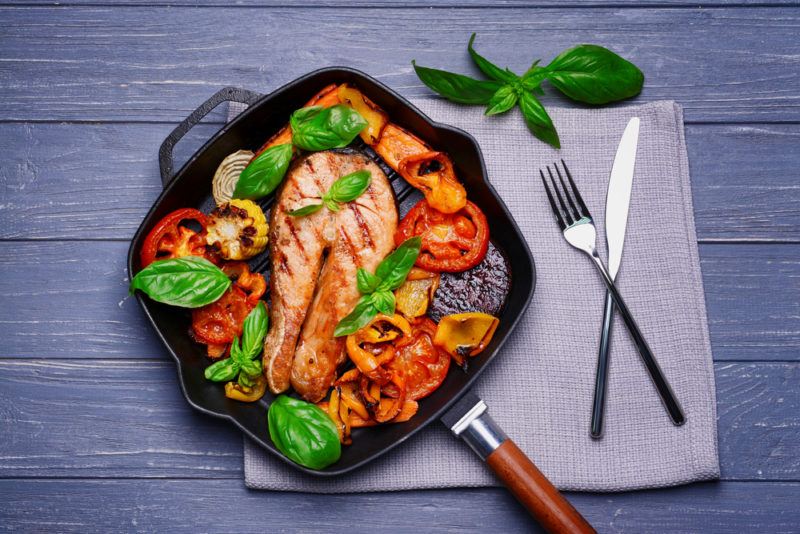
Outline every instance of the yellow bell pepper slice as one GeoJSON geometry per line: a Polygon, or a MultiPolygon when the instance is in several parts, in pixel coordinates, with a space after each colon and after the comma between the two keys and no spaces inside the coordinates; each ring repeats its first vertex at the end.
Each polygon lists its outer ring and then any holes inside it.
{"type": "Polygon", "coordinates": [[[438,288],[440,277],[439,273],[432,273],[416,267],[414,267],[407,277],[403,284],[395,291],[396,309],[407,318],[412,319],[419,317],[425,314],[434,294],[438,288]]]}
{"type": "Polygon", "coordinates": [[[439,323],[432,343],[442,348],[452,355],[459,361],[465,356],[475,356],[484,350],[491,340],[500,320],[492,315],[479,312],[470,312],[444,316],[439,323]]]}
{"type": "Polygon", "coordinates": [[[226,397],[235,400],[243,402],[255,402],[262,398],[266,390],[267,381],[264,376],[259,376],[254,381],[254,385],[251,387],[245,387],[235,382],[227,382],[224,387],[226,397]]]}

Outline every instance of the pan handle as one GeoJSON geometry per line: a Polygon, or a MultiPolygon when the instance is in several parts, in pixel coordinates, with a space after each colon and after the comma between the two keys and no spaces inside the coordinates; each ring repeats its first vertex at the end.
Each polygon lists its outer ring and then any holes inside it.
{"type": "Polygon", "coordinates": [[[547,532],[554,533],[572,533],[587,534],[597,532],[588,522],[539,470],[525,454],[502,430],[487,412],[486,404],[481,401],[451,429],[455,434],[461,438],[481,457],[500,480],[547,532]]]}
{"type": "Polygon", "coordinates": [[[159,152],[159,163],[163,187],[168,185],[174,176],[174,162],[173,151],[175,146],[191,128],[200,123],[203,118],[221,103],[226,102],[240,102],[250,106],[263,96],[259,93],[235,87],[225,87],[213,95],[196,109],[173,130],[162,143],[159,152]]]}

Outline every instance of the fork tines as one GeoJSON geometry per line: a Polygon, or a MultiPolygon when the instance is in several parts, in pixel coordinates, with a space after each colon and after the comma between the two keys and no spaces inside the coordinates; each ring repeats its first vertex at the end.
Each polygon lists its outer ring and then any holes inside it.
{"type": "Polygon", "coordinates": [[[591,216],[583,200],[563,159],[561,163],[567,177],[570,187],[567,187],[557,163],[553,164],[558,180],[556,181],[549,165],[546,169],[550,179],[550,186],[543,172],[540,168],[540,175],[546,191],[549,202],[562,231],[584,218],[591,219],[591,216]],[[558,198],[558,206],[554,199],[558,198]]]}

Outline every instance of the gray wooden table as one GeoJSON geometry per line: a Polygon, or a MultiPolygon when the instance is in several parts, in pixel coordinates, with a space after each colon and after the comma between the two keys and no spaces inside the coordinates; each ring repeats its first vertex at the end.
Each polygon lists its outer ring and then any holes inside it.
{"type": "MultiPolygon", "coordinates": [[[[535,57],[547,59],[578,41],[604,44],[631,59],[647,74],[646,88],[638,100],[675,99],[685,107],[698,236],[716,370],[722,481],[662,490],[616,494],[572,494],[573,503],[602,531],[647,532],[653,531],[788,532],[800,529],[800,100],[800,9],[795,1],[658,0],[637,2],[622,0],[558,1],[406,0],[397,8],[366,0],[310,0],[304,8],[267,0],[228,2],[129,0],[113,4],[106,0],[0,0],[0,458],[0,530],[103,532],[123,530],[158,531],[461,531],[466,530],[525,531],[533,529],[521,507],[501,488],[326,496],[246,491],[242,483],[242,437],[226,424],[193,413],[181,397],[171,364],[135,304],[126,298],[124,258],[132,234],[160,190],[155,153],[162,139],[190,110],[223,85],[235,85],[266,92],[314,68],[342,63],[366,71],[410,97],[429,94],[412,73],[410,61],[468,72],[465,44],[472,30],[480,33],[481,52],[499,63],[522,69],[535,57]]],[[[183,158],[192,153],[224,118],[218,113],[179,146],[183,158]]],[[[566,105],[551,94],[545,103],[566,105]]]]}

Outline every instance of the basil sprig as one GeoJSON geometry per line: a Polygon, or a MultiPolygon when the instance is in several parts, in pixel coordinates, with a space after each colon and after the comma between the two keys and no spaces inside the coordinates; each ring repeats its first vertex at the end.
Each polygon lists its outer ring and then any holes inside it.
{"type": "Polygon", "coordinates": [[[336,428],[330,417],[320,408],[313,404],[280,394],[271,404],[268,413],[268,426],[271,439],[278,449],[290,459],[296,463],[312,469],[322,469],[336,462],[341,457],[341,446],[336,428]]]}
{"type": "Polygon", "coordinates": [[[153,262],[135,275],[130,284],[130,290],[131,294],[138,289],[144,292],[153,300],[175,306],[190,308],[196,308],[204,306],[218,300],[231,285],[231,281],[225,273],[206,259],[194,256],[189,256],[180,258],[160,260],[153,262]]]}
{"type": "Polygon", "coordinates": [[[357,287],[362,296],[352,311],[337,324],[334,333],[335,337],[345,336],[353,333],[364,327],[379,313],[391,316],[395,310],[395,297],[393,291],[402,285],[419,255],[422,239],[418,236],[407,239],[379,264],[374,274],[359,267],[357,274],[357,287]]]}
{"type": "Polygon", "coordinates": [[[237,336],[231,345],[230,357],[216,362],[205,369],[204,374],[206,379],[217,382],[233,381],[238,375],[240,385],[248,387],[252,386],[253,380],[262,374],[262,364],[260,360],[254,360],[262,350],[262,344],[268,328],[268,317],[266,307],[263,301],[259,301],[258,305],[252,310],[244,320],[241,341],[237,336]]]}
{"type": "Polygon", "coordinates": [[[290,119],[290,124],[292,131],[292,143],[299,148],[310,151],[318,151],[346,147],[367,125],[367,121],[355,110],[342,104],[338,104],[331,107],[312,106],[295,110],[290,119]]]}
{"type": "Polygon", "coordinates": [[[324,204],[330,211],[337,212],[341,208],[341,204],[353,201],[362,195],[368,188],[371,182],[371,171],[364,169],[344,176],[336,180],[327,191],[321,197],[321,203],[311,204],[295,210],[288,212],[289,215],[296,216],[304,216],[312,214],[320,210],[324,204]]]}
{"type": "Polygon", "coordinates": [[[232,198],[256,200],[263,197],[274,191],[283,179],[293,156],[293,149],[291,144],[287,143],[268,148],[254,159],[242,172],[239,177],[232,198]]]}
{"type": "Polygon", "coordinates": [[[556,148],[560,148],[560,141],[556,129],[544,107],[535,96],[544,94],[540,86],[544,79],[569,98],[579,102],[596,105],[606,104],[635,96],[641,91],[644,81],[644,75],[637,67],[608,49],[595,45],[583,44],[564,51],[545,67],[539,66],[539,59],[521,77],[507,68],[500,68],[477,53],[472,46],[476,35],[472,34],[468,44],[468,51],[474,63],[489,80],[479,80],[455,73],[418,66],[412,61],[415,71],[422,82],[431,89],[451,101],[464,104],[487,105],[486,115],[493,115],[507,112],[518,104],[527,125],[534,136],[556,148]]]}

